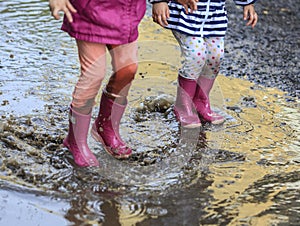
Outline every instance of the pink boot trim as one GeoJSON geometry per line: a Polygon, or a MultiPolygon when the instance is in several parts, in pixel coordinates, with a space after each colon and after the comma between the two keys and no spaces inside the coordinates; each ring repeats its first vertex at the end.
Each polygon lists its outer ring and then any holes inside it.
{"type": "Polygon", "coordinates": [[[88,133],[91,116],[91,114],[87,115],[83,115],[76,112],[71,108],[70,107],[69,129],[68,136],[64,139],[63,144],[66,148],[67,147],[73,156],[75,162],[78,166],[83,167],[95,166],[99,166],[99,163],[97,159],[93,153],[92,153],[87,144],[87,135],[88,133]]]}
{"type": "Polygon", "coordinates": [[[132,153],[132,151],[121,138],[119,132],[119,128],[120,122],[125,110],[126,105],[122,105],[115,102],[111,99],[107,97],[105,93],[103,93],[101,98],[99,114],[93,125],[92,130],[92,135],[94,139],[102,144],[106,152],[118,159],[125,159],[129,157],[132,153]]]}
{"type": "Polygon", "coordinates": [[[210,90],[212,89],[215,79],[209,79],[201,76],[200,78],[199,76],[197,87],[193,101],[195,105],[197,111],[202,121],[208,122],[214,124],[221,124],[225,121],[224,117],[211,110],[209,96],[210,90]]]}

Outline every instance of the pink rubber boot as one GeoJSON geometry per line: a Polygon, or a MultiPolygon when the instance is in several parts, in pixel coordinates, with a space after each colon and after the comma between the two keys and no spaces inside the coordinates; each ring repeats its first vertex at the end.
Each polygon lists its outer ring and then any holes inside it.
{"type": "Polygon", "coordinates": [[[93,125],[92,130],[92,135],[96,141],[101,142],[106,152],[118,159],[126,159],[131,155],[132,151],[121,138],[119,132],[119,128],[120,122],[125,110],[127,104],[123,105],[117,103],[110,99],[104,91],[101,98],[99,114],[93,125]]]}
{"type": "Polygon", "coordinates": [[[215,79],[211,79],[200,76],[198,80],[198,82],[196,92],[193,101],[194,103],[200,118],[204,121],[207,122],[214,124],[220,124],[224,122],[225,118],[222,116],[211,110],[209,96],[210,90],[212,89],[215,79]]]}
{"type": "Polygon", "coordinates": [[[174,110],[177,120],[180,122],[183,127],[189,128],[193,128],[200,127],[201,123],[197,114],[195,107],[193,103],[193,98],[195,94],[197,83],[195,80],[189,79],[179,76],[178,77],[177,95],[174,110]]]}
{"type": "Polygon", "coordinates": [[[80,113],[74,111],[71,106],[70,110],[69,121],[69,131],[67,137],[64,139],[63,144],[66,148],[67,147],[72,154],[75,162],[78,166],[82,167],[95,166],[99,166],[99,162],[89,148],[87,144],[87,136],[89,128],[91,116],[91,114],[87,115],[79,114],[80,113]]]}

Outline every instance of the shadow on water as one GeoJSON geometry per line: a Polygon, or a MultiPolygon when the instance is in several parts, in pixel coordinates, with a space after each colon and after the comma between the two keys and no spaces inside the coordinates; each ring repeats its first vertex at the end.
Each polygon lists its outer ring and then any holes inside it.
{"type": "MultiPolygon", "coordinates": [[[[59,31],[60,22],[53,21],[49,14],[46,1],[18,1],[0,2],[0,19],[6,22],[1,24],[0,39],[1,54],[0,69],[0,114],[0,225],[53,225],[246,225],[298,224],[299,219],[299,162],[299,125],[294,122],[300,118],[296,103],[285,103],[282,91],[274,89],[268,89],[240,79],[219,76],[212,94],[213,107],[227,118],[225,125],[214,127],[207,125],[200,129],[184,129],[179,127],[172,110],[175,97],[177,65],[180,60],[179,51],[175,41],[168,32],[162,30],[146,18],[141,25],[139,45],[140,56],[139,69],[129,97],[129,104],[122,122],[121,135],[133,148],[135,153],[129,160],[119,161],[107,155],[99,144],[90,138],[88,142],[100,161],[101,167],[96,169],[82,169],[75,166],[70,153],[60,145],[67,132],[67,119],[70,96],[79,70],[75,44],[67,35],[59,31]]],[[[98,101],[93,114],[97,114],[98,101]]]]}

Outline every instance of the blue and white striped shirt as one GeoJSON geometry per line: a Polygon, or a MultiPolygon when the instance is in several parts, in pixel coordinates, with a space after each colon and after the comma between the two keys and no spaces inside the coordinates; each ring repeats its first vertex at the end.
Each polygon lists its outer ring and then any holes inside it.
{"type": "MultiPolygon", "coordinates": [[[[186,14],[183,6],[175,1],[167,1],[169,6],[170,13],[170,17],[168,20],[168,24],[169,24],[166,28],[179,31],[188,35],[204,37],[224,37],[227,29],[227,24],[228,20],[225,5],[226,0],[199,0],[197,3],[198,9],[192,13],[186,14]]],[[[257,0],[233,0],[238,5],[246,5],[254,3],[257,0]]],[[[151,3],[162,2],[161,0],[150,0],[151,3]]]]}

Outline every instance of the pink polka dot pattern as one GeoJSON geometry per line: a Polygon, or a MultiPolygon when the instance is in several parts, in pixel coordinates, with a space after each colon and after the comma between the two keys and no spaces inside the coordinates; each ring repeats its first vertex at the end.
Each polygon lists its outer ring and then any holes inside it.
{"type": "Polygon", "coordinates": [[[180,46],[183,58],[182,62],[182,66],[179,71],[179,74],[184,77],[192,79],[196,79],[200,76],[204,76],[208,78],[214,78],[218,75],[220,68],[220,64],[223,58],[224,54],[224,37],[215,37],[205,38],[185,35],[185,34],[176,31],[172,31],[180,46]]]}

